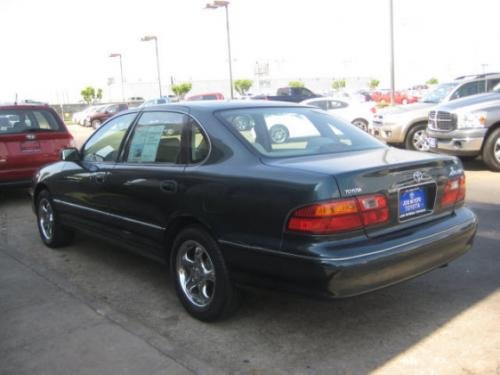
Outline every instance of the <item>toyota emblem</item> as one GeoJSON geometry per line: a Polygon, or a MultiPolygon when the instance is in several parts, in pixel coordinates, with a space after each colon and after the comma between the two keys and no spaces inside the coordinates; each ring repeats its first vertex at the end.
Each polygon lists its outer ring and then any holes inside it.
{"type": "Polygon", "coordinates": [[[415,182],[419,183],[426,179],[426,177],[423,172],[419,171],[415,171],[413,174],[413,178],[415,182]]]}

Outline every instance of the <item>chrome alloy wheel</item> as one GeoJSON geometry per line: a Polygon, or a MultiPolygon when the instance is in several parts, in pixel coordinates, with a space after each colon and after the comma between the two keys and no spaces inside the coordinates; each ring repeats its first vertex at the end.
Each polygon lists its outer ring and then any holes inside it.
{"type": "Polygon", "coordinates": [[[429,151],[429,146],[427,138],[427,134],[425,130],[422,129],[417,131],[413,134],[412,141],[413,146],[415,150],[422,151],[429,151]]]}
{"type": "Polygon", "coordinates": [[[497,139],[493,148],[494,154],[496,159],[500,164],[500,138],[497,138],[497,139]]]}
{"type": "Polygon", "coordinates": [[[197,306],[202,308],[208,306],[212,300],[214,295],[216,279],[214,266],[211,258],[204,246],[197,242],[192,240],[188,240],[181,245],[177,254],[176,263],[176,270],[179,283],[183,292],[190,302],[197,306]]]}
{"type": "Polygon", "coordinates": [[[47,198],[42,198],[39,203],[38,208],[38,216],[39,226],[43,235],[44,239],[48,241],[52,240],[53,235],[54,231],[54,214],[52,206],[50,202],[47,198]]]}

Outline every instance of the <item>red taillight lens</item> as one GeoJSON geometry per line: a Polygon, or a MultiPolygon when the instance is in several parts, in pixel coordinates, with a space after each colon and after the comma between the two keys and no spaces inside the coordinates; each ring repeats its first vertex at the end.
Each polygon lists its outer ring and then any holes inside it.
{"type": "Polygon", "coordinates": [[[316,234],[323,234],[341,232],[358,229],[368,226],[379,224],[389,220],[389,211],[387,207],[387,198],[383,195],[377,194],[342,200],[311,205],[296,210],[292,215],[288,223],[288,230],[316,234]]]}
{"type": "Polygon", "coordinates": [[[374,114],[378,113],[377,112],[377,111],[376,107],[372,107],[371,109],[370,107],[370,111],[374,114]]]}
{"type": "Polygon", "coordinates": [[[452,205],[465,199],[465,190],[466,192],[465,183],[465,177],[464,175],[459,178],[453,179],[448,180],[444,188],[444,191],[441,200],[441,206],[444,207],[452,205]]]}

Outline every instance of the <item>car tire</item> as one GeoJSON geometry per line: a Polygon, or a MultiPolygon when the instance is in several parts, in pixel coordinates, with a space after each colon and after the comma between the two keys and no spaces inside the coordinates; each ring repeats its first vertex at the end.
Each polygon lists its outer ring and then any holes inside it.
{"type": "Polygon", "coordinates": [[[170,261],[171,270],[177,294],[186,311],[196,319],[207,322],[221,319],[233,313],[237,305],[237,292],[230,279],[227,267],[218,245],[209,233],[200,226],[195,225],[186,228],[179,233],[173,244],[170,261]]]}
{"type": "Polygon", "coordinates": [[[485,163],[488,167],[494,171],[500,172],[500,127],[491,132],[484,143],[482,156],[485,163]]]}
{"type": "Polygon", "coordinates": [[[404,145],[406,149],[410,150],[419,151],[429,151],[429,145],[425,138],[427,138],[426,133],[426,129],[427,125],[425,123],[421,123],[415,125],[411,127],[406,136],[404,145]]]}
{"type": "Polygon", "coordinates": [[[41,238],[45,245],[52,248],[55,248],[67,245],[71,243],[74,237],[74,231],[62,225],[58,214],[53,204],[53,201],[50,194],[46,189],[37,194],[36,203],[37,226],[41,238]]]}
{"type": "Polygon", "coordinates": [[[286,126],[279,124],[275,125],[273,125],[269,130],[269,135],[273,143],[277,144],[281,144],[287,141],[289,137],[289,132],[286,126]]]}
{"type": "Polygon", "coordinates": [[[96,120],[92,120],[91,125],[93,129],[96,129],[100,127],[102,122],[100,120],[94,119],[96,120]]]}
{"type": "Polygon", "coordinates": [[[366,132],[368,132],[368,121],[365,120],[360,118],[358,118],[352,121],[353,126],[354,125],[360,129],[366,132]]]}

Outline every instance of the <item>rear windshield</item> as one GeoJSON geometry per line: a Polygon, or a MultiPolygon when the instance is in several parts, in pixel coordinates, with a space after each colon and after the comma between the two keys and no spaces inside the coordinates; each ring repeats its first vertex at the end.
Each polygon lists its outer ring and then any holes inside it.
{"type": "Polygon", "coordinates": [[[52,113],[50,111],[46,110],[10,109],[12,110],[0,110],[0,134],[15,134],[27,132],[48,132],[61,130],[59,123],[52,113]]]}
{"type": "Polygon", "coordinates": [[[261,154],[265,156],[276,157],[286,157],[308,155],[316,155],[386,147],[382,143],[356,127],[339,118],[315,109],[307,108],[252,108],[222,111],[216,114],[221,120],[237,132],[238,136],[261,154]]]}

